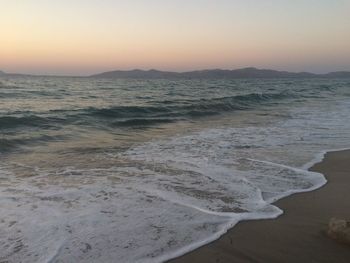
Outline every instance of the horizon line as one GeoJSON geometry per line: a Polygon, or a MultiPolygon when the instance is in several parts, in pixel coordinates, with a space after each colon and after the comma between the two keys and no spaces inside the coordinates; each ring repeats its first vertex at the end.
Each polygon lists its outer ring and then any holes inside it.
{"type": "Polygon", "coordinates": [[[350,70],[344,70],[346,69],[340,70],[330,71],[323,73],[318,73],[311,71],[307,71],[303,70],[299,71],[293,71],[277,69],[269,68],[262,68],[251,66],[246,67],[236,68],[228,68],[212,68],[194,69],[183,71],[169,70],[165,70],[154,68],[138,68],[138,67],[127,69],[114,69],[96,72],[91,74],[59,74],[54,73],[50,74],[40,73],[36,73],[14,72],[10,72],[4,71],[0,69],[0,77],[2,72],[5,75],[20,75],[24,76],[45,77],[91,77],[102,74],[112,72],[130,72],[135,71],[146,72],[150,72],[154,71],[166,73],[176,73],[181,74],[194,72],[213,71],[217,70],[220,71],[229,71],[246,70],[248,69],[264,71],[264,70],[280,72],[295,74],[305,73],[306,74],[321,75],[326,75],[331,73],[335,73],[342,72],[350,73],[350,70]]]}

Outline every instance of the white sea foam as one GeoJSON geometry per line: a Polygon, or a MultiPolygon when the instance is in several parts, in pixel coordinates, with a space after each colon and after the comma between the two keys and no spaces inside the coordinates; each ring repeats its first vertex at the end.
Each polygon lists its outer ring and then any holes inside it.
{"type": "Polygon", "coordinates": [[[272,218],[279,216],[282,212],[273,202],[290,194],[313,190],[327,183],[323,175],[305,170],[312,164],[322,159],[324,148],[344,148],[344,141],[349,139],[348,128],[349,124],[342,121],[348,114],[348,104],[340,104],[321,112],[318,106],[290,111],[292,118],[279,120],[267,125],[263,125],[208,129],[199,132],[157,140],[135,146],[121,153],[104,157],[124,164],[109,167],[105,169],[65,167],[58,169],[35,169],[35,177],[17,177],[15,164],[2,164],[0,171],[0,204],[1,210],[0,233],[0,261],[21,262],[159,262],[178,256],[216,239],[241,220],[272,218]]]}

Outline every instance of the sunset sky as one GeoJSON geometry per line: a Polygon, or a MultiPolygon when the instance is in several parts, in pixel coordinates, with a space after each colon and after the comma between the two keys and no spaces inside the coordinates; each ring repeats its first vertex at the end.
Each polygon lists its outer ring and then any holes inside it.
{"type": "Polygon", "coordinates": [[[340,70],[350,70],[350,0],[117,0],[0,0],[0,69],[9,72],[16,72],[40,74],[87,74],[109,70],[138,68],[145,69],[155,68],[165,70],[183,71],[196,69],[219,68],[231,69],[250,66],[297,71],[305,71],[322,72],[340,70]]]}

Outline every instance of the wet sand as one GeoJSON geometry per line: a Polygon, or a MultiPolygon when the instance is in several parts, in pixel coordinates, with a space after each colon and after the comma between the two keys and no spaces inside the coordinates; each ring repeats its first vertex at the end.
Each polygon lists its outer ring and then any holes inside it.
{"type": "Polygon", "coordinates": [[[312,192],[296,194],[276,202],[277,206],[284,210],[284,214],[277,219],[269,220],[245,221],[240,223],[218,240],[185,255],[169,262],[176,263],[201,263],[236,262],[240,263],[251,262],[282,263],[287,262],[310,263],[314,262],[335,263],[350,263],[350,246],[338,243],[331,239],[326,234],[329,220],[333,217],[350,219],[350,151],[346,151],[332,152],[327,154],[322,162],[315,165],[310,170],[323,173],[327,178],[328,182],[324,187],[312,192]]]}

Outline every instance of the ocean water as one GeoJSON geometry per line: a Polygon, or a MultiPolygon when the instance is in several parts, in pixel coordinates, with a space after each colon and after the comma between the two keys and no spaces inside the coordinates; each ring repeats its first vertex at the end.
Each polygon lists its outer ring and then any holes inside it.
{"type": "Polygon", "coordinates": [[[276,200],[294,193],[314,190],[327,182],[324,176],[307,170],[323,151],[350,147],[350,79],[192,80],[121,80],[81,78],[35,77],[0,77],[0,261],[17,262],[161,262],[182,254],[216,239],[241,220],[275,218],[284,212],[273,204],[276,200]]]}

